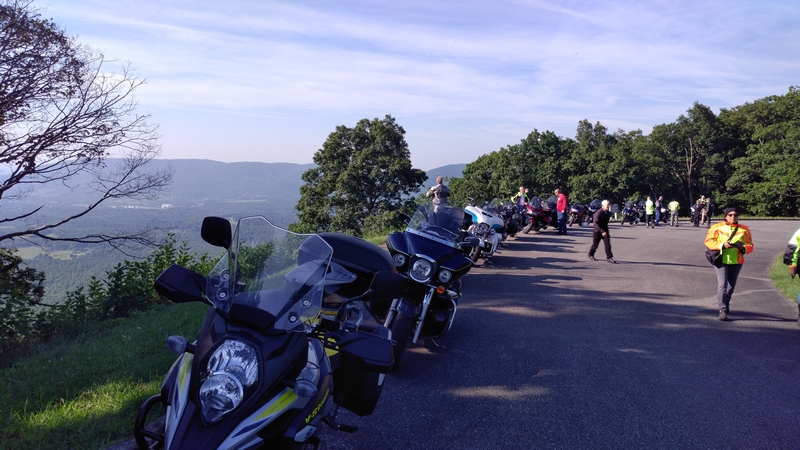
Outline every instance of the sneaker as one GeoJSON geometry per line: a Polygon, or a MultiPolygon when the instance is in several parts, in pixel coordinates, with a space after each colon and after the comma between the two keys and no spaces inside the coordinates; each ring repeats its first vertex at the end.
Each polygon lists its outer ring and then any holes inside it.
{"type": "Polygon", "coordinates": [[[723,308],[719,310],[719,320],[722,321],[726,321],[727,319],[727,312],[725,308],[723,308]]]}
{"type": "Polygon", "coordinates": [[[594,257],[596,256],[590,255],[589,255],[589,259],[593,261],[597,261],[598,260],[594,257]]]}
{"type": "Polygon", "coordinates": [[[607,258],[607,262],[614,264],[618,263],[612,258],[614,257],[609,257],[611,258],[607,258]]]}

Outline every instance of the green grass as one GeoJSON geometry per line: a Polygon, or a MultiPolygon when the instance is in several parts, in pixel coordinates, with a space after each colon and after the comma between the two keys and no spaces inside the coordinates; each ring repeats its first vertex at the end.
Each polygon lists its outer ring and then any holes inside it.
{"type": "Polygon", "coordinates": [[[169,335],[180,334],[193,341],[207,307],[200,304],[186,304],[159,308],[137,317],[122,321],[107,329],[88,332],[72,342],[53,343],[36,349],[29,357],[18,361],[11,367],[0,371],[0,418],[6,419],[0,426],[0,449],[103,449],[116,442],[130,439],[139,407],[145,399],[159,392],[161,380],[176,357],[165,348],[164,341],[169,335]]]}
{"type": "Polygon", "coordinates": [[[777,257],[772,266],[770,272],[770,277],[777,289],[787,297],[788,299],[796,302],[800,293],[800,273],[793,281],[789,274],[788,267],[782,263],[783,253],[777,257]]]}

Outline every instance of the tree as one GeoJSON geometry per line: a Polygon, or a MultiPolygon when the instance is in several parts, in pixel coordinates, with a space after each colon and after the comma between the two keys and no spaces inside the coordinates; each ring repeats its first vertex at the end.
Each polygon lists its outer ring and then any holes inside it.
{"type": "Polygon", "coordinates": [[[123,65],[120,73],[106,73],[105,68],[109,63],[102,54],[80,45],[52,22],[41,18],[29,1],[0,0],[0,165],[3,174],[0,186],[0,201],[23,198],[27,193],[51,183],[59,183],[73,188],[84,182],[96,197],[89,204],[76,207],[62,216],[54,217],[44,205],[31,205],[11,216],[0,216],[2,230],[0,241],[19,239],[89,243],[107,243],[119,248],[129,243],[152,244],[151,232],[126,230],[73,235],[56,233],[56,229],[85,216],[104,202],[114,199],[152,199],[171,183],[172,169],[149,172],[145,170],[146,164],[160,153],[157,126],[148,123],[149,116],[138,114],[133,92],[145,82],[133,76],[128,65],[123,65]]]}
{"type": "Polygon", "coordinates": [[[741,155],[732,162],[733,170],[727,179],[726,186],[735,202],[745,207],[748,212],[763,215],[796,216],[798,212],[797,198],[800,197],[800,165],[797,160],[797,150],[800,146],[800,88],[791,87],[785,96],[772,96],[728,110],[721,110],[720,119],[731,129],[737,131],[736,135],[741,155]]]}
{"type": "Polygon", "coordinates": [[[291,226],[293,230],[303,232],[316,232],[335,231],[361,236],[365,231],[382,232],[388,218],[395,216],[397,211],[410,209],[415,200],[411,196],[420,188],[427,178],[424,171],[412,168],[408,146],[404,138],[405,131],[389,114],[384,119],[362,120],[353,128],[339,126],[329,135],[322,148],[315,153],[313,161],[317,166],[305,172],[301,177],[305,183],[300,189],[301,198],[296,207],[299,221],[291,226]]]}

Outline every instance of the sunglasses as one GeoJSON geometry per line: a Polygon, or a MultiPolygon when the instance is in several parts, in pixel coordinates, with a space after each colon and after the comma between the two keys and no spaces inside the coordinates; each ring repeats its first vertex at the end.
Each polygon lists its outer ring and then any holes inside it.
{"type": "Polygon", "coordinates": [[[738,217],[738,214],[734,213],[730,213],[726,215],[729,217],[738,217]]]}

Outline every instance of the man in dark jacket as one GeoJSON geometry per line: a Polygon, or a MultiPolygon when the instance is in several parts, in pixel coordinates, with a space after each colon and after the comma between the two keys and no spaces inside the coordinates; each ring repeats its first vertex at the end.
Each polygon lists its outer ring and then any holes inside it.
{"type": "Polygon", "coordinates": [[[610,204],[608,200],[603,200],[600,209],[596,211],[593,217],[593,242],[589,252],[589,259],[596,262],[595,253],[599,245],[600,240],[603,240],[606,254],[607,262],[616,264],[611,250],[610,237],[608,225],[611,217],[610,204]]]}

